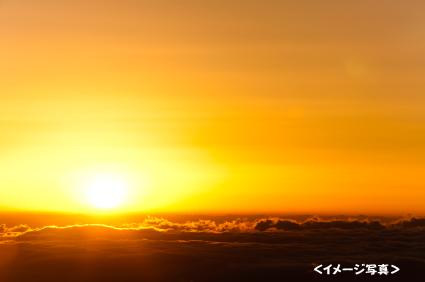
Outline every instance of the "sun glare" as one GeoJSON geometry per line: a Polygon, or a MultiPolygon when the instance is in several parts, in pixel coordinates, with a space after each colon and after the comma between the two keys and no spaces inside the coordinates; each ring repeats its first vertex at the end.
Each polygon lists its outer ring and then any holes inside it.
{"type": "Polygon", "coordinates": [[[87,200],[91,206],[97,209],[111,209],[116,208],[120,206],[124,203],[128,190],[128,184],[126,180],[119,175],[109,174],[99,174],[94,176],[90,179],[87,184],[86,191],[87,200]]]}

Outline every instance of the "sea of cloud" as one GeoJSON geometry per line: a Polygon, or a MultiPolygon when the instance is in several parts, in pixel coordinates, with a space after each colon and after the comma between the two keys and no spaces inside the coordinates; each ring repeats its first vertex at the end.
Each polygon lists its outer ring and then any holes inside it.
{"type": "Polygon", "coordinates": [[[231,218],[227,220],[202,219],[178,222],[158,217],[147,217],[141,221],[117,225],[95,224],[76,224],[60,226],[51,225],[34,227],[26,224],[11,226],[0,224],[0,282],[29,281],[179,281],[308,281],[325,280],[354,281],[371,279],[393,281],[425,281],[425,218],[407,218],[388,221],[364,218],[327,218],[313,217],[301,219],[272,217],[231,218]],[[356,276],[352,273],[344,273],[333,276],[320,275],[312,270],[316,265],[339,264],[349,267],[358,264],[374,264],[396,264],[401,270],[395,275],[356,276]]]}

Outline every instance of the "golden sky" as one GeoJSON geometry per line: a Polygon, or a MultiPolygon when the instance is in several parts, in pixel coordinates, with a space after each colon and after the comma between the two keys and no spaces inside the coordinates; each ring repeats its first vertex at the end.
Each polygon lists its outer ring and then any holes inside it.
{"type": "Polygon", "coordinates": [[[87,212],[96,208],[87,203],[85,189],[90,179],[119,177],[125,187],[126,199],[118,211],[246,212],[385,213],[425,213],[425,36],[425,1],[297,1],[207,0],[203,1],[69,0],[1,0],[0,6],[0,208],[5,209],[87,212]]]}

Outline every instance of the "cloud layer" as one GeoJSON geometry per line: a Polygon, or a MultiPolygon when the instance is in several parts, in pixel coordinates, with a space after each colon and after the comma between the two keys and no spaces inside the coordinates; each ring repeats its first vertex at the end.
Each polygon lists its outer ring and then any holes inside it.
{"type": "MultiPolygon", "coordinates": [[[[320,264],[338,263],[348,266],[365,263],[388,263],[397,265],[402,269],[396,276],[380,277],[385,280],[398,281],[420,279],[425,267],[425,219],[410,218],[389,222],[365,219],[336,219],[308,218],[301,220],[278,218],[267,218],[233,219],[221,221],[211,219],[182,222],[175,222],[162,218],[149,217],[139,223],[130,223],[114,226],[95,224],[31,227],[27,225],[18,225],[11,227],[0,225],[0,276],[4,282],[28,281],[186,281],[315,281],[323,277],[312,271],[314,266],[320,264]]],[[[343,281],[358,281],[359,277],[345,273],[335,278],[343,281]]]]}

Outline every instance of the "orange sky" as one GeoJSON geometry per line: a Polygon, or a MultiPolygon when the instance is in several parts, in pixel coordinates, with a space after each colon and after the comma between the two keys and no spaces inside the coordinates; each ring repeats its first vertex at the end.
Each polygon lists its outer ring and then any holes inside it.
{"type": "Polygon", "coordinates": [[[9,209],[71,211],[93,211],[84,198],[84,180],[98,174],[120,174],[128,186],[128,198],[118,211],[283,212],[350,213],[425,213],[425,22],[423,1],[325,1],[139,1],[133,0],[111,1],[58,1],[2,0],[0,8],[0,208],[9,209]]]}

